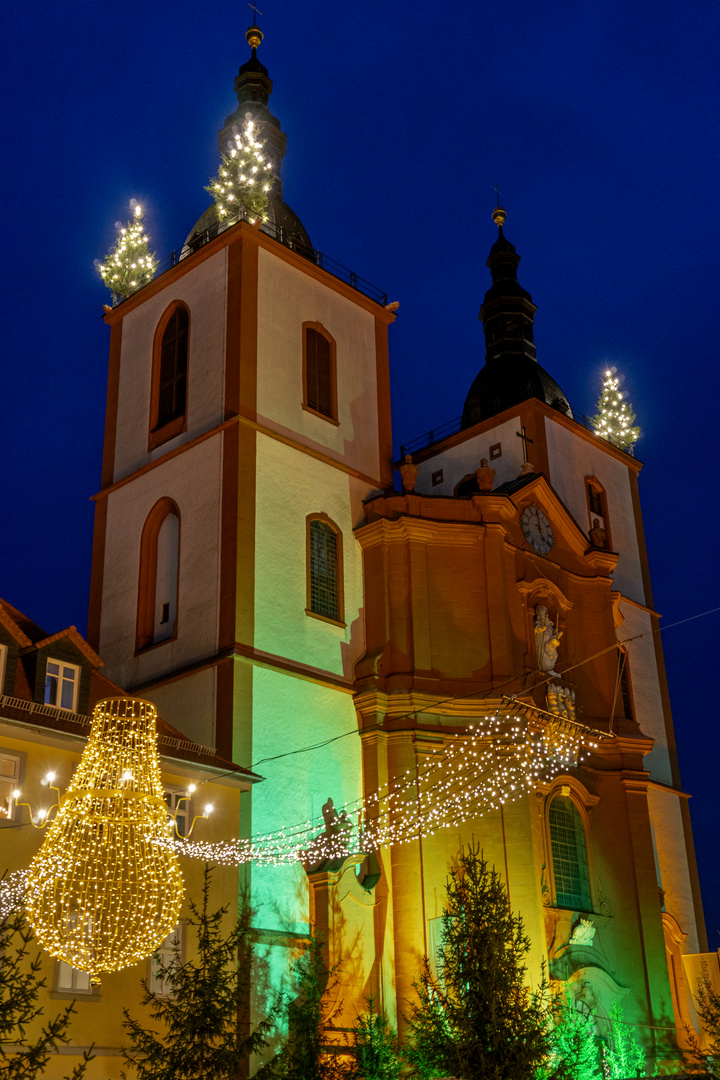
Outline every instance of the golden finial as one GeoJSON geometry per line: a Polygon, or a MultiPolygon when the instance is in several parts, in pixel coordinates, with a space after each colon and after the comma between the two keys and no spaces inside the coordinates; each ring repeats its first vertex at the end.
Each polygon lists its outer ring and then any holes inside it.
{"type": "Polygon", "coordinates": [[[498,227],[501,228],[506,220],[506,211],[499,205],[494,208],[492,215],[493,220],[498,227]]]}
{"type": "Polygon", "coordinates": [[[262,32],[256,24],[258,14],[262,15],[254,2],[247,5],[253,9],[254,17],[253,23],[246,32],[246,40],[252,49],[256,50],[262,42],[263,38],[262,32]]]}

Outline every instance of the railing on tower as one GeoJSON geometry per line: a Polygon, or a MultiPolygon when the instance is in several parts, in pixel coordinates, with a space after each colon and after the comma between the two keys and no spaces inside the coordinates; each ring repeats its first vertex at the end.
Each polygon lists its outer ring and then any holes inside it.
{"type": "MultiPolygon", "coordinates": [[[[387,295],[360,276],[320,251],[307,245],[299,234],[283,226],[268,221],[261,225],[261,231],[286,247],[297,252],[300,256],[322,269],[382,306],[387,305],[387,295]]],[[[147,280],[130,295],[136,295],[145,285],[212,241],[219,235],[243,220],[254,225],[258,215],[240,206],[237,214],[227,221],[222,223],[215,221],[202,231],[192,236],[191,241],[158,262],[155,272],[147,276],[147,280]]],[[[116,307],[129,297],[113,297],[113,306],[116,307]]]]}

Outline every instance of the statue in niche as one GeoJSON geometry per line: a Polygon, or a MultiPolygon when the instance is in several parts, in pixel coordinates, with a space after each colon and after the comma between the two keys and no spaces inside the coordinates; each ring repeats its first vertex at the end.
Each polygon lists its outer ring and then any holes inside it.
{"type": "Polygon", "coordinates": [[[558,716],[574,721],[576,716],[575,699],[575,691],[569,687],[556,683],[549,683],[547,691],[546,699],[548,710],[558,716]]]}
{"type": "Polygon", "coordinates": [[[589,530],[588,535],[592,545],[595,547],[605,549],[607,548],[607,533],[605,529],[600,526],[599,520],[597,517],[593,519],[593,527],[589,530]]]}
{"type": "Polygon", "coordinates": [[[546,607],[539,604],[535,609],[535,638],[538,668],[542,672],[552,675],[558,676],[555,667],[558,657],[558,648],[563,632],[556,630],[546,607]]]}

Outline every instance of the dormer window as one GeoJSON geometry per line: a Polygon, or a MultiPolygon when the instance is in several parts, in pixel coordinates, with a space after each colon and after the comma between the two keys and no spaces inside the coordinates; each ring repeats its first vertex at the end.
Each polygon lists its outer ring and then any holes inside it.
{"type": "Polygon", "coordinates": [[[49,658],[46,665],[46,673],[44,703],[72,711],[77,711],[77,706],[80,675],[80,668],[76,665],[49,658]]]}

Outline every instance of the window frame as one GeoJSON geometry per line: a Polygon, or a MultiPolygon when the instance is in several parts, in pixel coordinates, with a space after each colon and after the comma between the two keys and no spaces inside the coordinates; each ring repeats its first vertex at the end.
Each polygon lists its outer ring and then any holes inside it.
{"type": "Polygon", "coordinates": [[[587,509],[588,513],[588,531],[593,528],[593,518],[599,518],[601,527],[605,530],[606,535],[605,544],[605,550],[614,551],[612,543],[606,491],[604,487],[594,475],[588,475],[584,477],[587,509]],[[592,498],[592,493],[596,496],[602,509],[600,513],[592,508],[591,502],[592,498]]]}
{"type": "Polygon", "coordinates": [[[175,501],[166,496],[156,502],[146,517],[141,534],[137,602],[136,638],[135,649],[136,655],[151,648],[155,648],[176,640],[178,632],[180,603],[180,559],[182,539],[182,523],[180,511],[175,501]],[[154,641],[155,611],[157,589],[158,543],[160,531],[167,517],[172,514],[176,515],[178,522],[178,549],[175,617],[171,634],[158,641],[154,641]]]}
{"type": "Polygon", "coordinates": [[[186,937],[184,921],[180,921],[162,941],[148,958],[147,977],[148,989],[158,997],[166,999],[174,997],[174,990],[172,986],[168,987],[165,980],[159,978],[154,970],[155,956],[160,954],[162,963],[175,956],[176,950],[176,944],[165,946],[165,943],[171,935],[177,935],[179,942],[179,958],[181,966],[185,961],[186,937]]]}
{"type": "Polygon", "coordinates": [[[65,961],[57,959],[55,966],[56,970],[54,983],[55,989],[55,993],[62,996],[73,997],[81,994],[84,999],[98,996],[97,990],[97,986],[92,986],[89,981],[90,977],[89,973],[77,969],[65,961]],[[70,974],[70,986],[61,986],[61,980],[65,968],[70,974]],[[76,986],[76,976],[86,976],[88,981],[88,987],[76,986]]]}
{"type": "Polygon", "coordinates": [[[153,341],[148,442],[148,452],[187,430],[189,390],[191,316],[187,304],[180,300],[174,300],[164,312],[157,325],[153,341]],[[161,426],[159,423],[160,385],[163,338],[171,320],[179,309],[184,310],[187,316],[187,330],[185,403],[184,412],[161,426]]]}
{"type": "Polygon", "coordinates": [[[332,334],[320,322],[306,321],[302,325],[302,378],[303,390],[302,409],[334,425],[339,427],[337,397],[337,365],[336,342],[332,334]],[[330,384],[331,414],[329,415],[309,404],[308,385],[308,330],[316,332],[328,341],[330,354],[330,384]]]}
{"type": "Polygon", "coordinates": [[[17,811],[12,794],[13,791],[21,789],[24,777],[26,755],[23,751],[10,750],[0,747],[0,759],[15,761],[16,765],[12,778],[8,774],[0,773],[0,784],[12,784],[10,793],[4,800],[0,800],[0,828],[17,820],[17,811]],[[3,809],[3,802],[6,803],[3,809]]]}
{"type": "Polygon", "coordinates": [[[60,659],[49,654],[45,659],[45,685],[43,691],[43,703],[50,706],[72,712],[77,712],[82,669],[80,665],[60,659]],[[47,684],[49,676],[48,668],[51,663],[60,666],[60,673],[58,677],[58,685],[60,689],[60,698],[62,702],[62,683],[65,678],[63,674],[64,669],[71,669],[74,673],[72,706],[68,708],[60,703],[47,701],[47,684]]]}
{"type": "Polygon", "coordinates": [[[574,911],[589,914],[597,912],[597,898],[594,883],[593,860],[591,839],[590,816],[592,809],[599,801],[599,797],[591,795],[574,777],[562,776],[557,778],[547,792],[544,805],[544,831],[546,862],[549,872],[550,897],[544,902],[559,910],[574,911]],[[587,878],[587,907],[569,906],[558,901],[558,892],[555,873],[555,862],[552,845],[552,834],[550,820],[550,806],[557,797],[568,797],[578,814],[579,824],[583,832],[587,878]]]}
{"type": "Polygon", "coordinates": [[[344,610],[344,576],[342,531],[334,521],[325,513],[313,513],[306,516],[306,604],[305,613],[309,616],[336,626],[345,627],[344,610]],[[337,618],[323,614],[312,609],[312,577],[311,554],[311,527],[313,522],[320,522],[330,527],[336,537],[336,575],[337,597],[337,618]]]}

